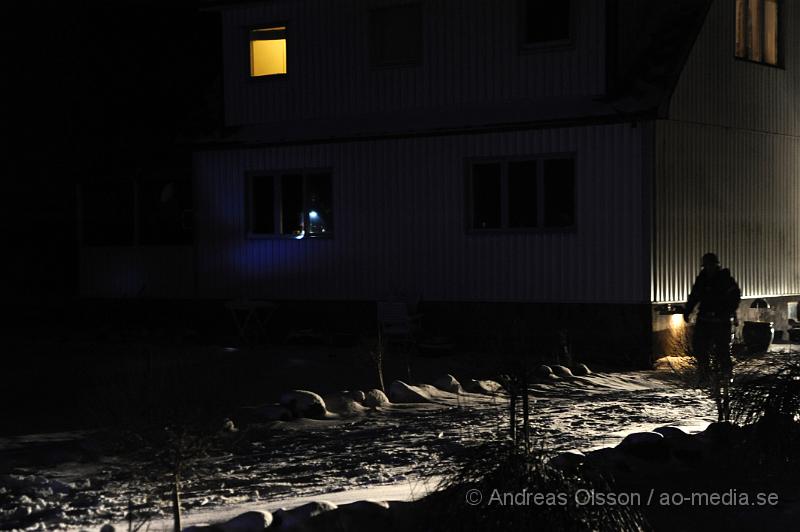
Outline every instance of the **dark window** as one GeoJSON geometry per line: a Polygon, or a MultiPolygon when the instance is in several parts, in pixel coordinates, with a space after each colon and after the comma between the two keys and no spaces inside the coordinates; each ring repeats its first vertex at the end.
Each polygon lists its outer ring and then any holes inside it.
{"type": "Polygon", "coordinates": [[[472,228],[478,229],[501,228],[501,166],[498,162],[490,164],[475,164],[472,168],[472,186],[473,216],[472,228]]]}
{"type": "Polygon", "coordinates": [[[281,233],[285,235],[290,235],[298,237],[303,236],[304,219],[303,198],[303,180],[302,175],[283,175],[281,181],[281,233]]]}
{"type": "Polygon", "coordinates": [[[736,0],[736,44],[735,51],[736,57],[778,66],[780,59],[779,41],[780,19],[780,0],[736,0]]]}
{"type": "Polygon", "coordinates": [[[82,228],[83,244],[93,246],[133,245],[135,237],[135,190],[133,181],[121,182],[86,183],[81,186],[82,218],[82,228]]]}
{"type": "Polygon", "coordinates": [[[475,230],[498,229],[566,228],[576,225],[575,162],[573,157],[547,158],[473,163],[470,167],[469,182],[470,228],[475,230]]]}
{"type": "Polygon", "coordinates": [[[536,44],[563,41],[568,41],[571,37],[571,0],[523,0],[523,7],[524,14],[523,21],[524,44],[536,44]]]}
{"type": "Polygon", "coordinates": [[[271,176],[253,176],[251,179],[251,202],[250,206],[251,220],[251,232],[254,234],[273,234],[275,231],[275,191],[274,178],[271,176]]]}
{"type": "Polygon", "coordinates": [[[421,62],[422,50],[422,13],[420,4],[410,4],[382,8],[371,11],[369,19],[370,25],[369,33],[370,37],[370,56],[372,64],[378,66],[404,65],[421,62]]]}
{"type": "Polygon", "coordinates": [[[319,235],[333,231],[332,189],[331,184],[330,174],[324,173],[310,174],[306,176],[307,215],[308,217],[308,232],[310,236],[319,235]]]}
{"type": "Polygon", "coordinates": [[[538,223],[537,161],[516,161],[508,163],[509,227],[523,228],[528,227],[536,227],[538,223]]]}
{"type": "Polygon", "coordinates": [[[297,238],[327,236],[333,236],[333,203],[331,174],[327,172],[280,172],[272,176],[251,176],[249,188],[249,211],[250,235],[283,235],[297,238]]]}
{"type": "Polygon", "coordinates": [[[546,199],[544,217],[544,227],[568,227],[574,225],[575,221],[575,166],[574,159],[549,159],[544,161],[544,195],[546,199]]]}
{"type": "Polygon", "coordinates": [[[156,180],[139,182],[138,196],[140,228],[140,243],[147,245],[175,245],[190,244],[192,240],[192,200],[191,183],[187,180],[156,180]]]}

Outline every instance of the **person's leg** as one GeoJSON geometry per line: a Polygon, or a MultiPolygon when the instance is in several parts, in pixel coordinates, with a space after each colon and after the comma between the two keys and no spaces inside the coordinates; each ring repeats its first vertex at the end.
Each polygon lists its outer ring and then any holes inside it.
{"type": "Polygon", "coordinates": [[[714,335],[715,356],[718,362],[719,367],[722,374],[730,378],[733,366],[732,357],[732,347],[734,336],[732,325],[728,323],[723,323],[715,328],[714,335]]]}
{"type": "Polygon", "coordinates": [[[709,354],[713,338],[709,327],[709,323],[698,320],[694,328],[692,335],[692,354],[696,361],[699,379],[703,381],[707,379],[709,372],[709,354]]]}
{"type": "Polygon", "coordinates": [[[718,374],[715,376],[718,388],[717,390],[718,421],[729,421],[730,415],[729,392],[729,388],[732,378],[733,363],[731,353],[733,338],[733,331],[731,323],[721,323],[714,327],[714,355],[718,374]]]}

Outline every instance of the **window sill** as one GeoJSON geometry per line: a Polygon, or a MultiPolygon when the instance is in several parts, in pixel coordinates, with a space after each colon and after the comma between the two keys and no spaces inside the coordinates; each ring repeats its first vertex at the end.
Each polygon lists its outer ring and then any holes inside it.
{"type": "Polygon", "coordinates": [[[282,80],[286,80],[288,77],[288,72],[283,74],[276,74],[257,76],[253,76],[248,74],[246,80],[249,83],[255,83],[276,82],[282,80]]]}
{"type": "Polygon", "coordinates": [[[249,233],[245,236],[249,240],[277,240],[290,241],[297,240],[295,241],[318,240],[332,240],[334,237],[333,233],[322,235],[310,235],[299,238],[292,235],[268,234],[259,234],[249,233]]]}
{"type": "Polygon", "coordinates": [[[545,52],[574,51],[576,47],[576,44],[573,38],[560,40],[531,43],[521,43],[519,46],[519,53],[524,55],[541,53],[545,52]]]}
{"type": "Polygon", "coordinates": [[[528,236],[532,236],[544,234],[577,234],[577,226],[573,225],[566,227],[525,228],[504,228],[482,229],[466,229],[467,236],[510,236],[515,235],[528,236]]]}
{"type": "Polygon", "coordinates": [[[765,67],[772,68],[784,71],[786,70],[785,66],[781,64],[773,64],[762,61],[758,61],[747,58],[740,57],[734,56],[735,61],[745,63],[762,66],[765,67]]]}

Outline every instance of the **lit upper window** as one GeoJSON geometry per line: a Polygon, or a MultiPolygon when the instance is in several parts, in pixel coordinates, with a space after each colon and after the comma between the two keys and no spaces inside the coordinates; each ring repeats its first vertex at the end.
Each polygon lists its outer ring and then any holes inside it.
{"type": "Polygon", "coordinates": [[[773,65],[779,65],[779,8],[780,0],[736,0],[736,57],[773,65]]]}
{"type": "Polygon", "coordinates": [[[265,28],[250,30],[250,77],[258,77],[287,74],[287,42],[285,25],[265,28]]]}

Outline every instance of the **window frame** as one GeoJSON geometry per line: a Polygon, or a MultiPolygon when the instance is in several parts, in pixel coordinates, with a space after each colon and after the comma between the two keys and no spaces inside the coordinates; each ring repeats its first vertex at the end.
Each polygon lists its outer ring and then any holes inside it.
{"type": "Polygon", "coordinates": [[[290,67],[290,59],[293,54],[292,52],[293,46],[289,34],[290,30],[289,22],[285,20],[279,21],[274,20],[269,23],[250,25],[243,27],[244,55],[246,59],[244,72],[246,80],[253,83],[261,83],[267,81],[273,81],[284,80],[289,77],[290,67]],[[256,76],[252,76],[252,62],[251,35],[253,31],[266,29],[274,27],[284,27],[284,31],[286,43],[286,72],[266,75],[256,76]]]}
{"type": "Polygon", "coordinates": [[[366,11],[366,43],[367,59],[370,69],[374,71],[389,70],[418,67],[424,65],[425,47],[425,4],[420,1],[400,1],[397,3],[370,7],[366,11]],[[374,52],[372,35],[373,29],[373,15],[377,12],[394,8],[410,7],[415,5],[419,10],[419,26],[420,51],[418,59],[400,62],[378,62],[374,52]]]}
{"type": "Polygon", "coordinates": [[[517,28],[518,35],[517,38],[519,52],[523,54],[551,51],[570,50],[576,48],[577,38],[577,2],[574,0],[556,0],[569,2],[569,37],[566,39],[561,39],[548,41],[532,42],[527,42],[527,18],[528,0],[518,0],[516,4],[517,10],[516,16],[518,21],[517,28]]]}
{"type": "MultiPolygon", "coordinates": [[[[763,59],[765,55],[765,23],[765,0],[758,0],[759,4],[761,23],[760,36],[761,34],[761,42],[762,60],[751,59],[746,56],[743,57],[738,55],[736,44],[738,29],[737,11],[736,2],[733,2],[734,10],[733,40],[734,60],[747,63],[785,70],[784,21],[784,10],[785,4],[784,0],[777,0],[778,15],[777,26],[777,38],[776,42],[778,58],[776,63],[770,63],[763,59]]],[[[745,39],[747,42],[747,28],[750,18],[747,4],[748,0],[744,0],[745,24],[745,39]]],[[[750,50],[745,42],[745,53],[750,50]]]]}
{"type": "Polygon", "coordinates": [[[493,156],[470,157],[464,160],[465,206],[464,220],[465,224],[465,234],[470,235],[547,234],[554,233],[576,233],[579,223],[578,192],[577,179],[579,164],[577,152],[568,151],[566,152],[551,152],[533,155],[493,156]],[[555,159],[571,159],[574,163],[574,183],[572,200],[575,210],[573,224],[568,226],[545,226],[545,203],[544,161],[555,159]],[[537,221],[537,227],[509,227],[509,162],[536,161],[537,221]],[[500,213],[501,227],[484,229],[473,227],[474,209],[472,170],[474,165],[496,163],[501,164],[501,171],[500,196],[501,202],[500,213]]]}
{"type": "Polygon", "coordinates": [[[268,170],[250,170],[245,173],[245,231],[247,240],[296,240],[319,239],[333,239],[336,231],[335,227],[336,197],[334,183],[335,179],[333,169],[329,167],[316,167],[312,168],[285,168],[272,171],[268,170]],[[334,213],[334,230],[319,234],[305,234],[300,238],[294,235],[283,233],[282,176],[298,175],[302,178],[302,185],[303,223],[305,228],[309,225],[308,212],[308,205],[307,176],[315,174],[326,174],[330,176],[331,192],[331,208],[334,213]],[[254,198],[252,192],[253,177],[271,177],[273,188],[273,233],[253,233],[253,226],[254,198]]]}
{"type": "Polygon", "coordinates": [[[76,213],[77,220],[75,233],[78,246],[82,248],[169,248],[190,247],[195,245],[197,241],[197,217],[196,208],[197,202],[195,182],[191,179],[181,178],[172,179],[143,177],[141,178],[107,179],[89,179],[81,180],[75,183],[76,213]],[[153,242],[143,237],[142,216],[142,191],[143,183],[167,183],[174,182],[184,185],[188,184],[191,191],[190,198],[190,208],[182,210],[181,220],[186,220],[190,225],[188,230],[189,234],[186,242],[153,242]],[[93,243],[87,236],[87,222],[91,222],[90,218],[86,216],[86,188],[98,185],[111,184],[130,186],[132,212],[130,221],[132,228],[131,238],[121,243],[93,243]]]}

